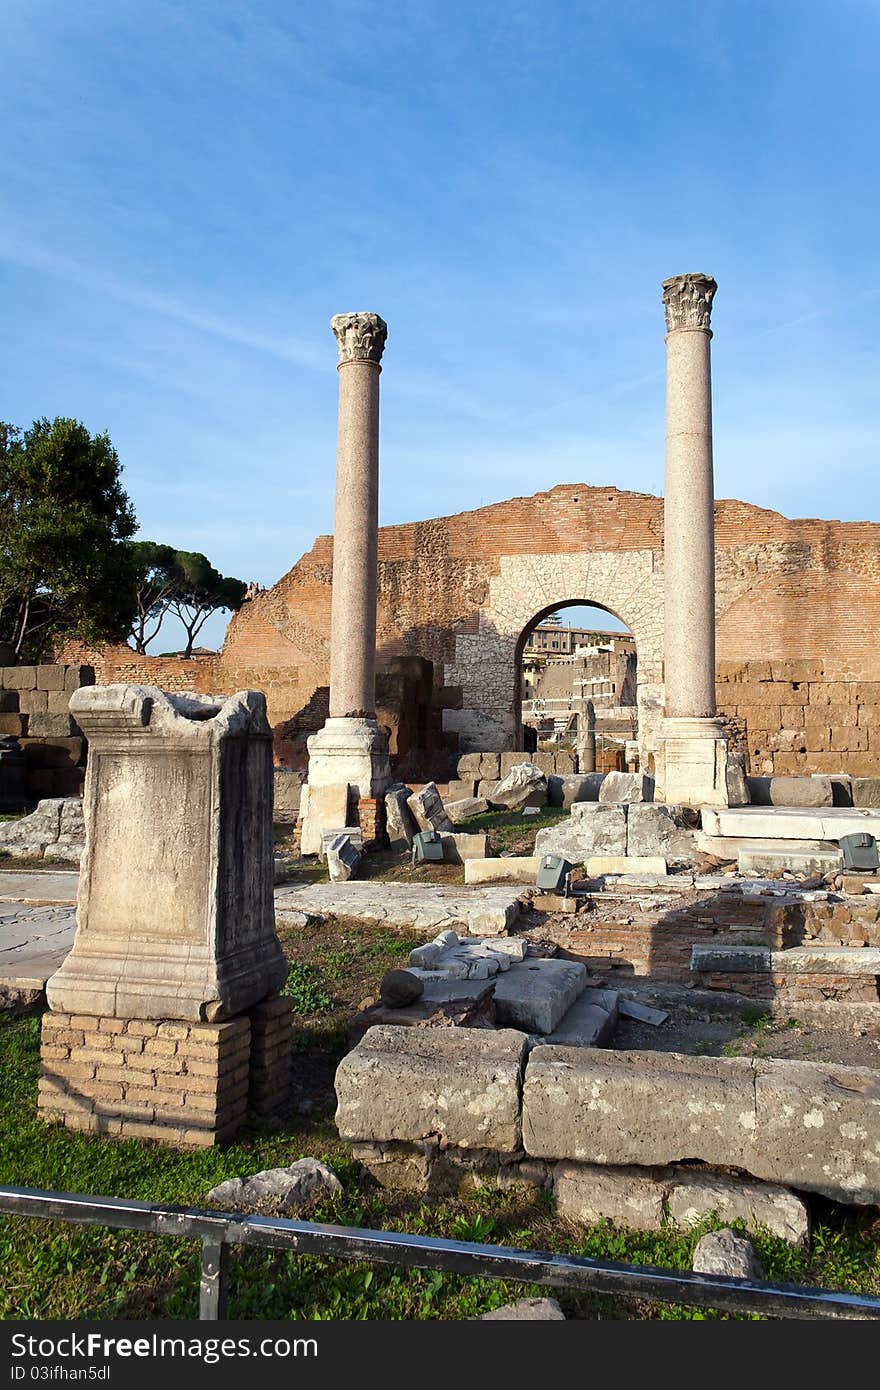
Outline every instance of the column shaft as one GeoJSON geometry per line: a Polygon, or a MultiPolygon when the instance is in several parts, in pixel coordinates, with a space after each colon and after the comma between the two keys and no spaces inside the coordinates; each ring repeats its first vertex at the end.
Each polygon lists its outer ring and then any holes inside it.
{"type": "Polygon", "coordinates": [[[375,660],[377,580],[379,364],[366,359],[354,359],[339,363],[339,403],[331,623],[330,717],[373,717],[375,710],[375,660]]]}
{"type": "Polygon", "coordinates": [[[706,328],[678,328],[667,335],[666,465],[664,516],[665,613],[665,710],[667,717],[715,717],[715,609],[714,506],[710,356],[710,331],[706,328]]]}

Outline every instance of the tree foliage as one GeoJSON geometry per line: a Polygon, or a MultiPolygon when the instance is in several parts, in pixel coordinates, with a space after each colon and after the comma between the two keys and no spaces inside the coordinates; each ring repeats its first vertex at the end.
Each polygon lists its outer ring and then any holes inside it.
{"type": "Polygon", "coordinates": [[[136,612],[130,635],[138,652],[145,653],[148,643],[156,636],[167,613],[172,613],[180,620],[187,634],[184,657],[191,655],[195,639],[209,616],[219,610],[236,610],[241,606],[247,587],[244,581],[222,575],[202,553],[178,550],[152,542],[135,542],[131,544],[137,572],[136,591],[136,612]]]}
{"type": "Polygon", "coordinates": [[[131,502],[121,485],[119,457],[106,432],[93,436],[78,420],[61,418],[37,420],[26,430],[0,422],[0,639],[12,643],[18,657],[38,657],[49,652],[57,641],[72,638],[90,645],[123,639],[131,627],[132,557],[128,542],[137,525],[131,502]]]}

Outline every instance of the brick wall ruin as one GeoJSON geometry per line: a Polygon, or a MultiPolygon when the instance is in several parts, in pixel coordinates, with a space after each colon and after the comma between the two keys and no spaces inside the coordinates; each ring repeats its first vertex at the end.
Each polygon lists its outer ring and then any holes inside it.
{"type": "MultiPolygon", "coordinates": [[[[524,631],[542,616],[570,602],[598,604],[623,619],[637,644],[639,737],[644,758],[650,757],[662,707],[663,576],[662,498],[612,489],[563,484],[545,492],[444,518],[381,528],[379,535],[378,670],[388,671],[400,656],[418,656],[433,664],[433,719],[449,750],[511,749],[519,741],[518,662],[524,631]]],[[[718,692],[720,707],[756,774],[839,771],[860,775],[880,771],[880,656],[873,637],[880,617],[880,524],[792,519],[735,500],[716,502],[718,692]]],[[[266,690],[272,725],[296,719],[328,680],[332,538],[324,535],[275,586],[246,603],[230,624],[223,652],[216,662],[141,658],[124,648],[95,656],[96,680],[139,679],[168,689],[231,690],[253,687],[266,690]]]]}

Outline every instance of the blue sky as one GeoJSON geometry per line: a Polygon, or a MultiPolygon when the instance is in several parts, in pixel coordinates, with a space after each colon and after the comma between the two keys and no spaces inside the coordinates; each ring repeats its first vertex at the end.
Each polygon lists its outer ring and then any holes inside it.
{"type": "MultiPolygon", "coordinates": [[[[662,492],[664,357],[660,280],[689,269],[712,273],[720,283],[713,316],[716,491],[796,516],[880,519],[876,480],[880,439],[877,87],[879,0],[482,1],[240,0],[4,0],[2,23],[0,258],[4,328],[0,419],[70,414],[112,434],[144,536],[203,551],[225,572],[271,585],[332,523],[337,374],[329,316],[355,308],[379,311],[390,325],[382,382],[381,519],[387,524],[455,512],[570,481],[662,492]]],[[[202,639],[222,638],[221,620],[202,639]]]]}

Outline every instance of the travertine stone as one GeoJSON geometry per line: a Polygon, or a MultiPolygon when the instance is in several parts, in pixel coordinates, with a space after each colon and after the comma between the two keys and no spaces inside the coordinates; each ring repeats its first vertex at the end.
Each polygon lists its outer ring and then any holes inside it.
{"type": "Polygon", "coordinates": [[[657,1165],[689,1159],[749,1169],[755,1117],[753,1064],[747,1059],[692,1057],[672,1053],[624,1052],[542,1046],[530,1053],[524,1088],[523,1141],[527,1152],[536,1157],[568,1159],[606,1165],[657,1165]]]}
{"type": "Polygon", "coordinates": [[[632,1230],[658,1230],[662,1228],[667,1184],[656,1179],[651,1170],[632,1166],[609,1167],[560,1161],[554,1168],[553,1189],[560,1215],[588,1225],[607,1219],[632,1230]]]}
{"type": "Polygon", "coordinates": [[[276,912],[281,922],[290,916],[299,923],[303,913],[323,917],[350,917],[367,924],[384,924],[434,936],[440,930],[450,928],[478,936],[504,936],[519,916],[521,906],[516,887],[455,888],[440,885],[381,881],[355,881],[345,884],[309,884],[279,888],[276,898],[276,912]]]}
{"type": "Polygon", "coordinates": [[[751,1280],[762,1280],[765,1272],[756,1257],[751,1242],[735,1234],[732,1230],[726,1228],[721,1230],[707,1233],[698,1241],[694,1251],[692,1267],[695,1272],[751,1280]]]}
{"type": "Polygon", "coordinates": [[[513,1321],[566,1320],[558,1301],[553,1298],[526,1298],[503,1306],[480,1316],[479,1320],[509,1320],[513,1321]]]}
{"type": "Polygon", "coordinates": [[[667,872],[667,860],[661,856],[630,856],[593,855],[586,860],[586,872],[588,877],[595,878],[607,875],[638,875],[665,876],[667,872]]]}
{"type": "Polygon", "coordinates": [[[587,969],[579,962],[556,959],[528,958],[511,965],[510,969],[498,977],[495,989],[496,1014],[499,1021],[530,1033],[549,1034],[555,1029],[587,984],[587,969]]]}
{"type": "Polygon", "coordinates": [[[691,860],[695,852],[695,831],[685,823],[686,817],[684,808],[658,804],[630,804],[627,813],[627,852],[628,856],[651,855],[661,855],[670,863],[682,863],[691,860]]]}
{"type": "Polygon", "coordinates": [[[541,857],[510,857],[476,858],[465,861],[465,884],[521,883],[534,885],[541,862],[541,857]]]}
{"type": "Polygon", "coordinates": [[[435,783],[431,781],[407,799],[407,804],[420,830],[428,830],[432,829],[449,832],[453,831],[453,825],[446,813],[435,783]]]}
{"type": "Polygon", "coordinates": [[[769,779],[769,800],[772,805],[783,807],[799,806],[818,807],[831,807],[834,803],[831,778],[816,776],[808,777],[784,776],[769,779]]]}
{"type": "Polygon", "coordinates": [[[486,833],[440,832],[444,859],[450,863],[464,864],[471,860],[484,861],[488,851],[488,837],[486,833]]]}
{"type": "Polygon", "coordinates": [[[109,1017],[218,1020],[239,1012],[279,987],[286,977],[286,962],[275,932],[273,902],[272,747],[263,694],[249,690],[228,698],[169,694],[149,686],[86,687],[74,693],[70,702],[90,744],[85,793],[86,846],[80,877],[77,912],[78,928],[73,949],[46,989],[51,1009],[109,1017]]]}
{"type": "Polygon", "coordinates": [[[559,854],[574,864],[584,864],[589,857],[597,854],[626,855],[626,806],[581,801],[572,805],[572,819],[539,831],[536,837],[535,855],[559,854]]]}
{"type": "Polygon", "coordinates": [[[351,798],[348,783],[342,782],[316,786],[308,784],[307,810],[302,829],[300,846],[302,855],[321,854],[326,831],[343,829],[348,823],[351,798]]]}
{"type": "Polygon", "coordinates": [[[637,803],[652,802],[654,798],[654,779],[643,774],[612,771],[604,776],[599,788],[598,799],[600,803],[637,803]]]}
{"type": "Polygon", "coordinates": [[[469,1149],[488,1148],[511,1154],[520,1147],[519,1073],[527,1042],[524,1034],[511,1029],[403,1029],[380,1026],[370,1029],[358,1045],[341,1061],[334,1080],[338,1103],[336,1122],[341,1137],[352,1140],[415,1141],[438,1135],[444,1143],[469,1149]]]}
{"type": "Polygon", "coordinates": [[[401,784],[396,784],[388,790],[385,796],[386,828],[391,850],[407,850],[411,848],[414,836],[418,828],[408,805],[409,789],[401,784]]]}
{"type": "Polygon", "coordinates": [[[671,1223],[683,1227],[693,1226],[712,1214],[725,1221],[740,1220],[752,1229],[762,1228],[795,1246],[804,1246],[809,1242],[810,1222],[808,1207],[796,1194],[783,1187],[768,1183],[758,1183],[711,1173],[689,1173],[680,1169],[673,1180],[668,1196],[668,1210],[671,1223]]]}
{"type": "MultiPolygon", "coordinates": [[[[509,770],[504,771],[506,755],[502,755],[503,778],[496,785],[491,797],[492,806],[514,810],[529,806],[541,806],[547,803],[547,779],[545,773],[537,766],[529,762],[517,761],[509,770]]],[[[512,757],[520,757],[516,753],[512,757]]]]}
{"type": "Polygon", "coordinates": [[[457,825],[479,815],[485,814],[489,809],[489,804],[485,799],[470,796],[454,801],[446,801],[445,806],[446,814],[453,825],[457,825]]]}

